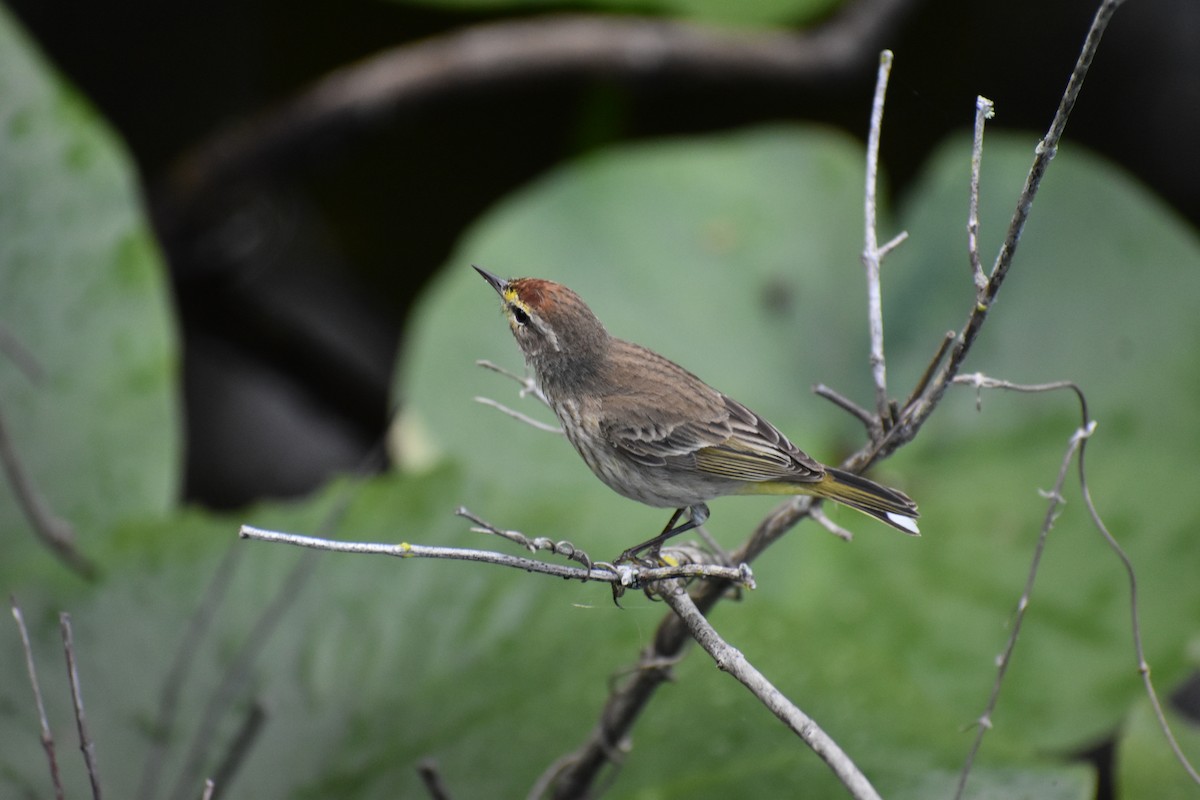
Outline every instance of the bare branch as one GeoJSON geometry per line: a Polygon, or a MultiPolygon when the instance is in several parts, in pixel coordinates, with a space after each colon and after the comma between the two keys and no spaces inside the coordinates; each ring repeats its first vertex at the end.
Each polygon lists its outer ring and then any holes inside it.
{"type": "Polygon", "coordinates": [[[974,344],[1012,264],[1021,235],[1045,173],[1054,155],[1102,37],[1113,15],[1124,0],[1102,0],[1088,33],[1055,115],[1047,132],[1036,148],[1034,158],[1002,244],[984,289],[979,294],[966,322],[949,354],[944,366],[927,394],[910,408],[903,418],[872,451],[861,453],[861,461],[868,462],[891,453],[899,446],[912,439],[936,407],[945,391],[953,381],[974,344]]]}
{"type": "MultiPolygon", "coordinates": [[[[992,716],[998,702],[1000,692],[1017,643],[1029,604],[1047,540],[1063,502],[1062,489],[1072,461],[1084,442],[1095,430],[1096,422],[1086,420],[1086,406],[1084,406],[1085,424],[1074,432],[1065,453],[1053,488],[1045,494],[1049,502],[1038,537],[1024,587],[1017,604],[1008,640],[1003,652],[996,660],[997,674],[984,711],[979,718],[975,737],[959,776],[954,800],[962,797],[976,756],[981,748],[983,739],[992,726],[992,716]]],[[[987,384],[976,381],[975,385],[985,385],[1025,392],[1050,391],[1061,388],[1071,388],[1082,398],[1081,392],[1074,384],[1066,383],[1032,387],[985,379],[987,384]]]]}
{"type": "Polygon", "coordinates": [[[11,611],[18,628],[39,719],[41,743],[46,754],[56,800],[63,800],[64,794],[58,767],[54,740],[48,721],[33,656],[32,648],[22,611],[14,596],[10,596],[11,611]]]}
{"type": "MultiPolygon", "coordinates": [[[[223,788],[231,786],[233,779],[260,734],[267,714],[261,702],[255,701],[246,712],[238,729],[230,743],[211,782],[223,788]]],[[[214,791],[214,799],[220,797],[225,791],[214,791]]]]}
{"type": "MultiPolygon", "coordinates": [[[[862,259],[866,272],[869,332],[870,336],[870,362],[876,395],[876,420],[869,428],[873,440],[880,438],[890,421],[885,362],[881,288],[880,283],[880,262],[885,252],[878,246],[877,223],[877,190],[878,156],[886,91],[893,60],[892,51],[884,50],[880,56],[867,145],[864,212],[864,248],[862,259]]],[[[889,251],[903,240],[904,234],[891,241],[885,248],[889,251]]]]}
{"type": "Polygon", "coordinates": [[[980,95],[976,101],[976,111],[972,152],[968,221],[968,255],[972,268],[978,303],[984,302],[988,282],[980,260],[978,247],[979,221],[979,192],[984,130],[986,121],[994,116],[994,103],[980,95]]]}
{"type": "Polygon", "coordinates": [[[1081,445],[1079,464],[1079,477],[1083,499],[1093,523],[1121,563],[1126,573],[1129,589],[1132,636],[1139,673],[1159,726],[1163,733],[1177,760],[1195,783],[1200,784],[1200,773],[1184,753],[1167,720],[1152,680],[1150,666],[1146,658],[1141,630],[1136,576],[1131,560],[1104,523],[1092,499],[1086,476],[1085,461],[1081,445]]]}
{"type": "Polygon", "coordinates": [[[19,338],[9,330],[7,326],[0,323],[0,352],[7,356],[26,376],[32,383],[39,384],[45,380],[45,371],[38,360],[19,338]]]}
{"type": "Polygon", "coordinates": [[[713,659],[721,670],[729,673],[745,686],[828,765],[852,797],[862,800],[879,799],[878,794],[865,776],[842,749],[806,714],[789,700],[749,662],[741,652],[723,640],[682,587],[667,584],[659,594],[685,624],[692,636],[713,659]]]}
{"type": "Polygon", "coordinates": [[[941,342],[910,394],[902,408],[902,413],[907,413],[910,409],[925,392],[950,349],[957,339],[957,333],[951,329],[945,333],[941,342]]]}
{"type": "Polygon", "coordinates": [[[877,418],[870,412],[855,403],[851,400],[825,384],[817,384],[812,389],[813,393],[828,400],[849,413],[865,425],[869,435],[877,425],[877,418]]]}
{"type": "Polygon", "coordinates": [[[531,375],[520,376],[486,359],[476,360],[476,365],[509,378],[521,386],[519,397],[524,397],[530,395],[534,396],[546,406],[551,405],[531,375]]]}
{"type": "MultiPolygon", "coordinates": [[[[539,400],[545,406],[551,405],[531,375],[521,376],[516,374],[487,360],[477,360],[476,365],[500,374],[518,383],[521,387],[519,396],[523,398],[531,395],[539,400]]],[[[564,432],[560,426],[542,422],[506,406],[488,397],[475,396],[473,401],[492,407],[513,418],[539,430],[562,435],[564,432]]]]}
{"type": "Polygon", "coordinates": [[[225,596],[244,549],[230,546],[215,570],[201,602],[192,615],[163,683],[150,743],[137,796],[143,800],[150,800],[159,794],[158,787],[166,748],[175,727],[180,697],[196,660],[196,653],[214,617],[218,607],[225,596]]]}
{"type": "Polygon", "coordinates": [[[733,77],[798,86],[810,83],[828,88],[831,81],[856,77],[864,55],[878,50],[883,39],[912,6],[911,0],[860,0],[845,6],[842,13],[810,32],[727,30],[659,18],[559,15],[486,23],[391,49],[331,73],[280,106],[215,134],[188,154],[174,167],[165,198],[184,216],[207,196],[255,176],[293,166],[323,147],[337,146],[417,107],[430,99],[480,87],[500,87],[532,79],[603,77],[628,80],[685,76],[693,87],[699,81],[726,81],[733,77]]]}
{"type": "Polygon", "coordinates": [[[563,429],[559,426],[542,422],[510,408],[492,399],[480,395],[473,398],[475,402],[494,408],[511,417],[538,430],[555,434],[564,435],[563,429]]]}
{"type": "Polygon", "coordinates": [[[143,770],[138,796],[142,800],[149,800],[158,795],[158,778],[162,773],[163,757],[175,726],[175,716],[179,709],[179,699],[196,660],[197,651],[222,601],[226,595],[244,549],[231,546],[215,569],[203,599],[193,614],[162,684],[162,692],[158,698],[158,711],[143,770]]]}
{"type": "MultiPolygon", "coordinates": [[[[314,558],[301,557],[280,585],[271,600],[263,609],[236,656],[226,668],[217,687],[209,700],[193,735],[170,796],[174,800],[183,800],[192,796],[195,784],[217,738],[216,731],[249,678],[253,665],[288,611],[295,607],[297,599],[317,563],[314,558]]],[[[330,524],[344,511],[344,500],[327,516],[326,523],[330,524]]]]}
{"type": "Polygon", "coordinates": [[[442,777],[436,760],[428,757],[420,761],[417,766],[418,774],[431,800],[451,800],[452,796],[442,777]]]}
{"type": "Polygon", "coordinates": [[[820,525],[835,536],[845,541],[851,541],[854,535],[847,529],[838,525],[827,516],[819,505],[814,504],[809,511],[809,516],[820,525]]]}
{"type": "MultiPolygon", "coordinates": [[[[244,524],[239,531],[239,538],[280,543],[327,551],[382,555],[404,558],[424,558],[458,560],[492,564],[567,579],[602,582],[629,588],[639,588],[649,583],[676,578],[704,578],[734,582],[750,588],[754,586],[752,575],[747,568],[688,562],[653,568],[634,565],[608,565],[598,561],[591,570],[553,564],[532,559],[490,551],[462,548],[417,545],[406,543],[395,544],[341,541],[261,529],[244,524]]],[[[670,561],[677,549],[668,547],[660,551],[664,561],[670,561]]]]}
{"type": "MultiPolygon", "coordinates": [[[[1152,681],[1150,667],[1145,657],[1138,607],[1137,581],[1132,562],[1103,522],[1093,502],[1086,476],[1086,442],[1095,429],[1096,423],[1090,419],[1086,399],[1081,389],[1074,382],[1064,381],[1032,385],[1021,385],[975,373],[957,377],[954,383],[974,386],[978,392],[984,388],[1033,393],[1069,389],[1075,393],[1079,401],[1082,421],[1071,440],[1055,488],[1047,494],[1050,503],[1026,586],[1018,603],[1017,618],[1007,647],[998,664],[999,673],[986,709],[979,721],[981,727],[960,778],[957,797],[962,795],[969,770],[983,735],[990,726],[991,717],[1002,679],[1015,643],[1021,618],[1027,606],[1037,563],[1057,505],[1062,502],[1061,491],[1067,467],[1073,454],[1078,452],[1078,470],[1081,492],[1093,524],[1119,559],[1126,572],[1129,588],[1132,638],[1136,654],[1138,671],[1160,727],[1176,758],[1194,782],[1200,784],[1200,775],[1183,752],[1163,712],[1161,703],[1152,681]]],[[[981,401],[977,396],[977,407],[981,401]]]]}
{"type": "Polygon", "coordinates": [[[498,528],[475,514],[465,507],[461,506],[455,510],[455,515],[468,519],[478,526],[471,529],[475,531],[499,536],[522,547],[531,552],[546,551],[574,560],[588,569],[592,569],[594,562],[587,553],[565,540],[554,541],[546,537],[531,538],[518,531],[498,528]]]}
{"type": "Polygon", "coordinates": [[[95,745],[89,733],[84,708],[73,643],[73,637],[69,613],[63,612],[59,616],[74,709],[81,750],[83,755],[92,791],[93,800],[101,800],[102,795],[95,752],[95,745]]]}
{"type": "Polygon", "coordinates": [[[18,502],[36,535],[63,564],[86,579],[94,579],[98,573],[95,565],[77,549],[75,532],[69,522],[58,516],[41,495],[17,454],[9,434],[4,416],[0,410],[0,460],[18,502]]]}

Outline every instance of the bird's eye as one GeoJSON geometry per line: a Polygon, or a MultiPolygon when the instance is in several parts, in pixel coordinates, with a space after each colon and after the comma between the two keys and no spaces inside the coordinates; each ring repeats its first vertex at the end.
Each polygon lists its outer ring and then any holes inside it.
{"type": "Polygon", "coordinates": [[[528,324],[530,320],[529,315],[521,308],[513,305],[512,312],[514,318],[519,325],[524,326],[528,324]]]}

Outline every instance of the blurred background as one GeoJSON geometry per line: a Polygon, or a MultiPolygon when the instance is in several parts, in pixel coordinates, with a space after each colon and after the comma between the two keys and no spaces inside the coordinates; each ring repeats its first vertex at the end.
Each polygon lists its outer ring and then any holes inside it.
{"type": "MultiPolygon", "coordinates": [[[[389,382],[403,326],[414,297],[445,259],[461,231],[496,200],[555,165],[614,142],[729,129],[775,120],[816,121],[864,137],[878,52],[886,46],[897,53],[881,151],[891,201],[902,198],[930,151],[950,133],[970,127],[977,93],[996,101],[994,130],[1042,131],[1050,118],[1096,4],[1093,0],[984,2],[980,0],[781,0],[738,3],[670,2],[555,3],[445,2],[218,0],[201,4],[117,1],[7,0],[38,45],[120,134],[138,165],[148,207],[168,262],[182,328],[186,403],[186,498],[214,507],[236,507],[259,497],[299,495],[319,485],[329,473],[357,467],[381,436],[390,415],[389,382]],[[622,59],[601,33],[573,53],[552,50],[559,14],[585,12],[615,23],[614,11],[722,26],[720,37],[743,37],[764,53],[783,52],[778,60],[733,57],[719,70],[697,57],[622,59]],[[369,93],[354,110],[323,101],[315,88],[339,70],[361,89],[369,70],[386,59],[394,73],[414,64],[430,72],[404,89],[369,93]],[[532,58],[522,69],[473,71],[431,58],[430,42],[455,43],[465,64],[497,41],[532,58]],[[515,30],[519,20],[547,20],[545,29],[515,30]],[[767,41],[781,31],[805,31],[786,41],[767,41]]],[[[1123,7],[1107,36],[1067,135],[1121,164],[1194,224],[1200,217],[1200,161],[1193,154],[1200,107],[1200,5],[1191,0],[1140,0],[1123,7]]]]}

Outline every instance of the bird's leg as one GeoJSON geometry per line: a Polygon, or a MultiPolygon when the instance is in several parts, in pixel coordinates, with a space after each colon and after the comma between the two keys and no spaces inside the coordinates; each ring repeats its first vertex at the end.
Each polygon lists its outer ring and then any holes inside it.
{"type": "Polygon", "coordinates": [[[688,507],[676,509],[667,524],[659,535],[636,546],[626,550],[617,558],[616,563],[639,560],[639,555],[647,551],[656,556],[662,545],[668,540],[673,537],[702,525],[711,516],[706,504],[702,503],[688,507]],[[690,519],[681,524],[675,525],[686,510],[690,519]]]}

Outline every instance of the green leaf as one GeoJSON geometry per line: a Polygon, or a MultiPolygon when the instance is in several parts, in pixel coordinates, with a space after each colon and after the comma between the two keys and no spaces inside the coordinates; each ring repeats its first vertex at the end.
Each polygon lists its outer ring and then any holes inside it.
{"type": "MultiPolygon", "coordinates": [[[[179,443],[176,340],[161,261],[141,210],[134,171],[120,144],[85,101],[52,72],[8,15],[0,7],[0,323],[40,367],[41,377],[28,376],[8,354],[0,353],[0,407],[16,453],[51,508],[74,525],[85,555],[116,521],[135,515],[163,513],[174,500],[178,485],[179,443]]],[[[0,528],[5,554],[0,571],[0,586],[10,586],[54,566],[50,556],[35,541],[6,480],[0,482],[0,528]]]]}
{"type": "MultiPolygon", "coordinates": [[[[1171,751],[1148,701],[1137,704],[1132,710],[1121,731],[1117,746],[1115,776],[1116,796],[1124,798],[1153,797],[1159,800],[1187,800],[1196,796],[1197,786],[1171,751]]],[[[1194,766],[1200,761],[1200,724],[1171,712],[1168,705],[1167,719],[1179,744],[1194,766]]]]}

